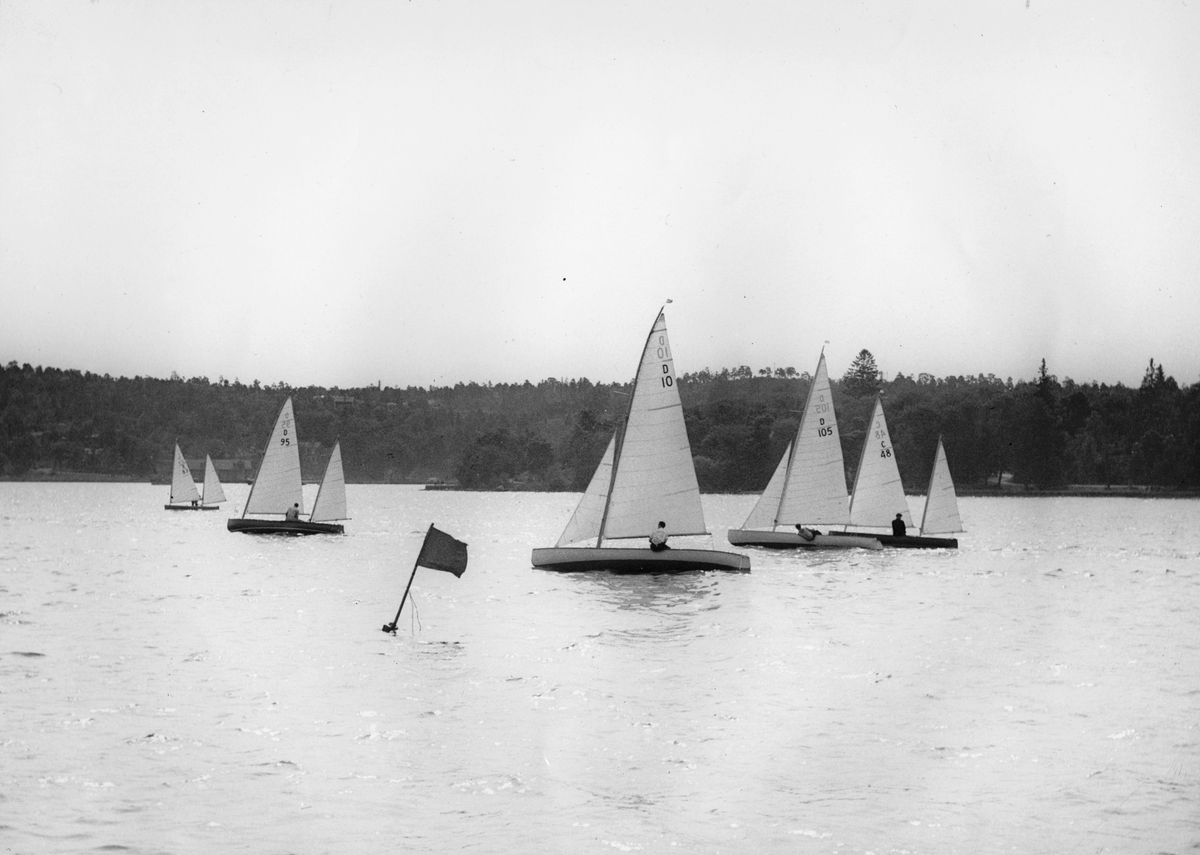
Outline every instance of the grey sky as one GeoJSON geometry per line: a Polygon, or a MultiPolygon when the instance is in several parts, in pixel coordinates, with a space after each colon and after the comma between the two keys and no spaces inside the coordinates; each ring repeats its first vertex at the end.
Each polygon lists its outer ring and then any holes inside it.
{"type": "Polygon", "coordinates": [[[418,385],[576,377],[627,381],[655,312],[664,299],[679,372],[744,364],[813,370],[823,342],[835,378],[865,346],[887,372],[1033,377],[1042,357],[1059,377],[1137,384],[1151,356],[1183,383],[1200,381],[1200,240],[1200,11],[1181,2],[816,3],[250,2],[4,2],[0,11],[0,359],[119,374],[206,376],[319,385],[418,385]]]}

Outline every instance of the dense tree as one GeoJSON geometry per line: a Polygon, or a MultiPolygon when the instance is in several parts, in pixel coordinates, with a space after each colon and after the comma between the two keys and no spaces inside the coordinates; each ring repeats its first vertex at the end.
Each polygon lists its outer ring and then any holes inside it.
{"type": "Polygon", "coordinates": [[[875,359],[868,349],[863,348],[857,355],[842,379],[842,387],[846,394],[856,397],[867,395],[872,395],[879,390],[881,376],[875,359]]]}
{"type": "MultiPolygon", "coordinates": [[[[333,442],[340,437],[347,476],[351,481],[408,482],[453,478],[478,489],[584,489],[627,407],[629,386],[555,379],[515,384],[457,384],[445,387],[330,389],[203,378],[118,378],[11,362],[0,370],[0,478],[166,478],[175,441],[194,460],[210,454],[246,477],[253,475],[265,436],[285,396],[292,395],[300,430],[302,468],[307,479],[319,478],[333,442]]],[[[848,483],[852,483],[875,398],[881,394],[903,481],[910,491],[924,490],[938,436],[942,436],[957,484],[962,488],[996,486],[1005,474],[1034,490],[1081,483],[1200,489],[1200,382],[1183,388],[1152,359],[1138,388],[1058,381],[1043,361],[1032,381],[1004,380],[991,376],[937,378],[927,374],[882,381],[869,351],[863,350],[833,389],[848,483]]],[[[790,368],[757,371],[742,367],[681,375],[679,385],[701,488],[706,491],[761,491],[795,431],[811,378],[790,368]]]]}

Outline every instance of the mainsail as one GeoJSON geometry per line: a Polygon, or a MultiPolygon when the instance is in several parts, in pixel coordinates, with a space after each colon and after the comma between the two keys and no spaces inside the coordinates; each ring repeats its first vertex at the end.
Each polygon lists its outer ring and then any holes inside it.
{"type": "Polygon", "coordinates": [[[645,345],[634,384],[628,416],[616,448],[612,470],[612,484],[599,534],[599,538],[625,538],[650,536],[660,520],[665,521],[667,533],[673,535],[707,534],[700,495],[673,365],[664,314],[660,311],[645,345]]]}
{"type": "Polygon", "coordinates": [[[299,505],[300,512],[304,510],[298,440],[295,429],[292,401],[290,397],[283,404],[261,462],[243,514],[283,514],[295,504],[299,505]]]}
{"type": "Polygon", "coordinates": [[[707,534],[700,495],[676,381],[664,314],[660,312],[648,337],[639,364],[625,424],[612,438],[573,516],[558,541],[558,546],[594,539],[598,547],[605,538],[648,537],[662,520],[671,535],[707,534]]]}
{"type": "Polygon", "coordinates": [[[907,526],[913,525],[886,423],[880,398],[877,396],[871,421],[871,429],[865,441],[850,503],[850,525],[883,528],[889,525],[899,512],[907,526]]]}
{"type": "Polygon", "coordinates": [[[822,352],[806,401],[796,436],[759,501],[744,524],[745,528],[774,527],[778,525],[848,524],[849,520],[844,465],[825,360],[822,352]]]}
{"type": "Polygon", "coordinates": [[[941,437],[939,437],[921,525],[921,534],[955,533],[963,531],[959,514],[955,489],[949,469],[941,437]]]}
{"type": "Polygon", "coordinates": [[[206,455],[203,497],[203,504],[218,504],[227,500],[217,474],[210,455],[206,455]]]}
{"type": "Polygon", "coordinates": [[[175,445],[171,489],[169,499],[170,503],[195,502],[200,501],[200,496],[186,461],[178,444],[175,445]]]}
{"type": "Polygon", "coordinates": [[[310,521],[319,522],[348,519],[345,484],[340,447],[340,441],[335,441],[313,508],[310,521]]]}

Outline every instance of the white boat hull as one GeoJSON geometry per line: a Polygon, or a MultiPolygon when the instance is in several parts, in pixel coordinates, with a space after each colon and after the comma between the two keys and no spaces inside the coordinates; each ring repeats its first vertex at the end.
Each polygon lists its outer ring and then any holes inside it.
{"type": "Polygon", "coordinates": [[[855,548],[878,550],[883,548],[878,538],[868,536],[850,535],[838,533],[818,534],[811,540],[804,539],[796,532],[747,529],[730,529],[727,536],[730,543],[736,546],[753,546],[778,549],[810,549],[855,548]]]}
{"type": "Polygon", "coordinates": [[[713,570],[743,572],[750,572],[750,557],[737,553],[713,550],[672,548],[657,552],[644,548],[606,547],[555,547],[533,549],[532,564],[535,568],[561,572],[607,571],[619,574],[641,573],[655,574],[689,572],[713,570]]]}

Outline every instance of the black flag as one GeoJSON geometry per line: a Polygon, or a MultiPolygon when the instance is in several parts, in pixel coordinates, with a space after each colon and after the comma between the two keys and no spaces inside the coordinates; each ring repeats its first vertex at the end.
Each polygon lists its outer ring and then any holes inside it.
{"type": "Polygon", "coordinates": [[[381,628],[385,632],[395,633],[398,620],[412,584],[418,566],[424,566],[428,568],[452,573],[457,577],[461,577],[467,566],[467,544],[458,540],[430,525],[421,549],[415,563],[395,618],[390,624],[386,624],[381,628]]]}
{"type": "Polygon", "coordinates": [[[454,538],[431,525],[427,533],[416,563],[427,568],[453,573],[457,577],[461,577],[467,566],[467,544],[454,538]]]}

